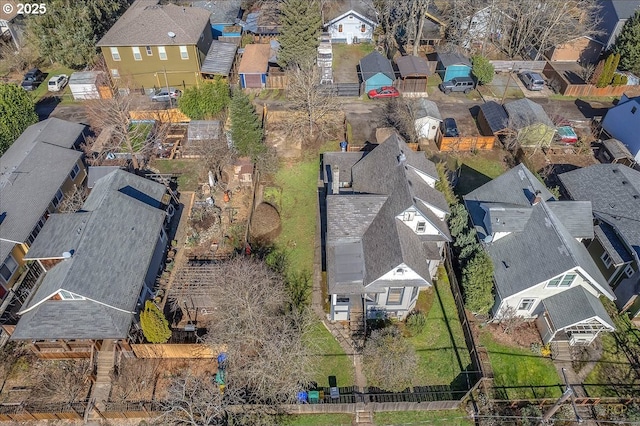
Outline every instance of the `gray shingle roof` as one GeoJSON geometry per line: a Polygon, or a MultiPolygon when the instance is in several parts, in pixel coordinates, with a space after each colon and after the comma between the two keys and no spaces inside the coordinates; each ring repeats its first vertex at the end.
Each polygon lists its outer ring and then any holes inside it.
{"type": "Polygon", "coordinates": [[[329,152],[322,154],[322,164],[323,164],[320,177],[326,184],[332,181],[332,170],[337,167],[339,174],[339,180],[342,182],[352,183],[352,175],[351,170],[354,165],[364,157],[368,153],[364,151],[361,152],[329,152]]]}
{"type": "Polygon", "coordinates": [[[374,51],[360,60],[360,69],[363,81],[366,81],[380,72],[385,75],[393,81],[396,79],[394,70],[391,63],[388,59],[378,52],[374,51]]]}
{"type": "MultiPolygon", "coordinates": [[[[434,165],[421,153],[411,151],[396,133],[352,166],[354,195],[327,195],[327,263],[329,290],[332,294],[339,293],[351,294],[365,291],[363,285],[369,285],[397,266],[404,263],[422,277],[414,282],[404,281],[402,285],[422,286],[430,284],[430,278],[426,259],[440,258],[435,242],[449,241],[450,237],[445,222],[440,220],[430,209],[432,205],[448,213],[448,208],[441,193],[427,184],[419,174],[418,170],[426,175],[437,179],[437,172],[434,165]],[[396,219],[397,215],[413,205],[441,232],[439,236],[420,236],[402,222],[396,219]],[[359,283],[350,280],[355,270],[360,271],[360,264],[363,268],[359,283]],[[405,155],[405,161],[399,165],[398,156],[403,151],[405,155]],[[349,281],[341,282],[339,276],[349,277],[349,281]],[[341,254],[352,259],[337,259],[341,254]],[[429,206],[422,204],[419,200],[427,202],[429,206]]],[[[367,291],[378,291],[390,283],[378,281],[375,288],[367,287],[367,291]]],[[[333,155],[324,154],[323,163],[328,165],[333,155]]]]}
{"type": "Polygon", "coordinates": [[[456,53],[448,53],[438,52],[438,58],[439,60],[445,68],[454,65],[465,65],[471,67],[472,65],[468,58],[456,53]]]}
{"type": "Polygon", "coordinates": [[[542,107],[542,106],[526,98],[521,99],[509,102],[504,105],[504,109],[505,109],[514,126],[519,129],[537,123],[542,123],[551,128],[556,128],[548,116],[542,107]]]}
{"type": "Polygon", "coordinates": [[[101,204],[110,196],[111,191],[117,191],[153,207],[158,208],[162,203],[166,190],[165,186],[149,179],[145,179],[119,169],[96,181],[96,185],[87,198],[83,206],[83,210],[92,211],[98,209],[101,204]]]}
{"type": "Polygon", "coordinates": [[[636,10],[640,9],[640,1],[636,0],[612,0],[611,2],[614,8],[619,19],[627,19],[631,18],[634,14],[636,10]]]}
{"type": "Polygon", "coordinates": [[[480,109],[482,112],[490,128],[493,133],[500,131],[508,127],[508,116],[503,106],[499,104],[494,101],[490,101],[480,105],[480,109]]]}
{"type": "Polygon", "coordinates": [[[621,164],[596,164],[588,167],[579,169],[559,175],[560,182],[573,200],[586,200],[591,201],[593,208],[593,214],[598,218],[608,223],[627,244],[635,250],[637,257],[640,252],[640,172],[621,164]]]}
{"type": "MultiPolygon", "coordinates": [[[[77,162],[82,158],[82,152],[70,149],[84,139],[85,126],[55,118],[51,118],[28,127],[25,131],[12,145],[0,159],[0,216],[0,238],[24,242],[28,237],[77,162]]],[[[0,240],[0,262],[2,262],[11,251],[15,243],[0,240]]]]}
{"type": "Polygon", "coordinates": [[[210,14],[210,20],[211,24],[234,24],[239,15],[242,1],[240,0],[218,0],[214,1],[208,0],[200,0],[192,2],[192,6],[207,10],[210,14]]]}
{"type": "Polygon", "coordinates": [[[325,25],[327,25],[337,18],[351,11],[355,12],[364,18],[368,20],[373,24],[377,24],[377,13],[374,6],[370,0],[336,0],[338,1],[328,3],[329,10],[325,13],[325,25]]]}
{"type": "Polygon", "coordinates": [[[614,265],[618,266],[633,260],[631,253],[627,249],[624,243],[620,238],[614,228],[607,223],[601,221],[594,227],[594,234],[601,243],[603,247],[610,257],[614,265]]]}
{"type": "Polygon", "coordinates": [[[419,98],[415,103],[414,112],[415,118],[432,117],[441,120],[442,118],[440,112],[436,103],[427,99],[423,98],[419,98]]]}
{"type": "Polygon", "coordinates": [[[570,234],[575,238],[586,238],[591,239],[594,235],[592,209],[591,201],[556,201],[547,205],[566,227],[570,234]]]}
{"type": "Polygon", "coordinates": [[[97,44],[97,46],[136,46],[159,45],[193,45],[197,44],[202,33],[206,30],[210,31],[210,14],[207,10],[196,7],[184,7],[173,4],[158,5],[158,0],[136,0],[110,29],[97,44]],[[170,38],[167,32],[173,32],[176,37],[170,38]]]}
{"type": "Polygon", "coordinates": [[[603,321],[613,330],[615,327],[613,322],[601,302],[597,298],[580,286],[577,286],[547,298],[542,301],[553,325],[556,330],[561,330],[589,319],[598,318],[603,321]]]}
{"type": "Polygon", "coordinates": [[[201,72],[203,73],[216,75],[229,76],[235,58],[237,47],[234,43],[231,43],[213,40],[201,67],[201,72]]]}
{"type": "Polygon", "coordinates": [[[72,257],[59,263],[50,269],[23,309],[23,314],[11,338],[18,339],[69,339],[78,338],[97,339],[126,337],[158,240],[165,218],[164,211],[139,200],[154,199],[154,192],[164,191],[164,186],[134,175],[118,179],[118,175],[127,172],[115,171],[111,175],[99,180],[89,198],[97,194],[98,200],[87,201],[84,206],[85,212],[69,213],[67,218],[48,221],[33,245],[35,254],[53,250],[57,253],[65,245],[47,240],[73,229],[77,236],[63,236],[63,243],[75,245],[72,257]],[[47,299],[61,288],[87,299],[68,302],[47,299]],[[150,195],[138,196],[146,189],[155,186],[150,195]],[[126,182],[126,186],[113,186],[118,181],[126,182]]]}
{"type": "MultiPolygon", "coordinates": [[[[593,285],[601,292],[613,299],[613,293],[585,247],[573,236],[561,219],[569,223],[575,220],[591,223],[591,218],[581,214],[574,217],[567,217],[564,206],[559,209],[562,213],[558,216],[550,206],[557,201],[524,165],[519,165],[463,197],[475,227],[485,233],[483,218],[484,212],[480,205],[488,206],[493,203],[507,203],[531,209],[530,217],[519,232],[512,232],[508,235],[485,245],[486,250],[494,263],[494,277],[498,294],[503,298],[513,295],[579,266],[595,281],[593,285]],[[541,202],[531,206],[531,201],[536,190],[541,191],[541,202]]],[[[586,229],[586,224],[570,226],[581,231],[586,229]]]]}
{"type": "Polygon", "coordinates": [[[416,56],[410,55],[402,56],[395,60],[396,63],[401,76],[402,78],[409,77],[421,77],[431,75],[427,61],[424,59],[416,56]]]}

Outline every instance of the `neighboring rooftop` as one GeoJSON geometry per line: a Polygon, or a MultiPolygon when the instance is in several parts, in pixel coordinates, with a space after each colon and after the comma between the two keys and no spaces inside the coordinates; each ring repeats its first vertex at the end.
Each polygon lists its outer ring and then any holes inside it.
{"type": "Polygon", "coordinates": [[[210,12],[198,7],[185,7],[172,4],[158,4],[158,0],[136,0],[125,12],[96,45],[99,47],[104,46],[142,46],[175,44],[180,45],[196,45],[205,30],[211,31],[209,22],[210,12]],[[176,35],[172,38],[168,35],[169,31],[176,35]]]}
{"type": "Polygon", "coordinates": [[[271,55],[271,48],[270,44],[248,44],[244,49],[238,69],[238,74],[261,74],[267,72],[269,59],[271,55]]]}
{"type": "Polygon", "coordinates": [[[438,57],[440,61],[444,67],[448,67],[452,65],[465,65],[471,67],[472,65],[469,59],[457,53],[448,53],[438,52],[438,57]]]}
{"type": "Polygon", "coordinates": [[[210,0],[204,1],[200,0],[191,2],[191,7],[206,9],[210,14],[210,24],[235,24],[237,19],[241,18],[241,8],[242,0],[216,0],[214,1],[210,0]]]}
{"type": "Polygon", "coordinates": [[[377,13],[374,6],[370,0],[336,0],[327,4],[327,9],[324,14],[325,23],[329,24],[337,19],[345,16],[350,12],[354,12],[367,20],[373,24],[377,24],[377,13]]]}
{"type": "Polygon", "coordinates": [[[435,118],[442,121],[442,117],[436,103],[427,99],[423,98],[419,98],[415,104],[414,112],[415,118],[421,118],[428,117],[435,118]]]}
{"type": "Polygon", "coordinates": [[[369,54],[360,60],[360,69],[363,81],[365,81],[379,73],[384,74],[392,80],[396,79],[394,70],[390,61],[380,53],[376,51],[374,51],[369,54]]]}
{"type": "Polygon", "coordinates": [[[508,121],[509,119],[507,113],[502,105],[499,104],[494,101],[490,101],[480,105],[480,109],[486,119],[491,131],[494,133],[501,131],[508,127],[508,121]]]}
{"type": "Polygon", "coordinates": [[[614,331],[615,326],[600,300],[588,292],[581,285],[567,290],[546,298],[542,302],[556,331],[576,324],[590,318],[599,318],[614,331]]]}
{"type": "Polygon", "coordinates": [[[553,123],[544,110],[541,105],[534,102],[527,98],[521,99],[509,102],[504,105],[504,109],[505,109],[514,126],[521,128],[529,126],[538,123],[542,123],[551,128],[555,128],[553,123]]]}
{"type": "Polygon", "coordinates": [[[201,67],[201,72],[205,74],[219,75],[227,77],[230,73],[236,55],[237,49],[237,44],[213,40],[201,67]]]}
{"type": "Polygon", "coordinates": [[[410,55],[402,56],[395,60],[399,71],[402,78],[411,77],[423,77],[431,75],[427,61],[424,59],[416,56],[410,55]]]}

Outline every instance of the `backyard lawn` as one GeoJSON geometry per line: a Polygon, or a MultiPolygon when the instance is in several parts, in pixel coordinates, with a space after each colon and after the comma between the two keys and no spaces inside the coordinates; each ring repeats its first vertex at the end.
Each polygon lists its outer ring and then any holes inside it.
{"type": "Polygon", "coordinates": [[[179,187],[181,191],[194,191],[198,189],[199,177],[199,171],[200,169],[198,160],[192,160],[184,159],[180,160],[158,159],[153,159],[151,165],[159,171],[159,173],[179,173],[178,181],[179,187]]]}
{"type": "Polygon", "coordinates": [[[322,323],[318,321],[312,327],[309,331],[307,338],[313,354],[311,362],[313,363],[315,370],[315,377],[314,381],[321,387],[329,387],[328,376],[336,376],[337,383],[338,387],[352,386],[354,382],[354,369],[352,359],[347,355],[336,340],[325,327],[322,323]]]}
{"type": "Polygon", "coordinates": [[[519,399],[552,398],[559,397],[562,393],[562,387],[557,385],[562,382],[551,360],[526,349],[503,345],[495,341],[487,330],[482,330],[480,334],[480,342],[487,350],[494,375],[494,387],[507,386],[522,387],[509,389],[504,392],[497,392],[496,397],[500,399],[519,399]]]}
{"type": "Polygon", "coordinates": [[[416,425],[468,426],[474,425],[474,423],[463,410],[448,410],[446,411],[412,411],[390,412],[378,412],[374,413],[374,422],[376,426],[416,425]]]}
{"type": "Polygon", "coordinates": [[[455,190],[458,195],[464,195],[502,174],[506,171],[506,167],[501,157],[502,150],[494,150],[486,152],[482,151],[475,153],[460,154],[456,156],[450,155],[447,160],[447,165],[451,171],[459,169],[459,175],[457,184],[455,190]]]}
{"type": "MultiPolygon", "coordinates": [[[[60,66],[49,69],[42,69],[43,73],[46,73],[47,75],[46,79],[39,85],[37,89],[30,93],[36,103],[37,101],[49,92],[47,87],[49,79],[55,75],[66,74],[69,78],[74,71],[72,69],[60,66]]],[[[70,90],[67,85],[62,91],[58,92],[51,92],[52,95],[60,96],[66,93],[70,93],[70,90]]]]}
{"type": "Polygon", "coordinates": [[[332,45],[333,63],[332,65],[334,81],[337,83],[355,83],[359,82],[357,71],[357,67],[361,58],[374,51],[374,46],[368,43],[354,44],[343,44],[337,43],[332,45]]]}
{"type": "MultiPolygon", "coordinates": [[[[439,276],[432,289],[420,292],[416,309],[421,310],[430,305],[427,312],[427,323],[422,333],[409,338],[418,355],[419,364],[414,385],[448,385],[453,383],[461,372],[465,370],[470,364],[470,359],[457,313],[455,303],[444,268],[440,267],[439,276]]],[[[466,389],[466,381],[456,381],[454,387],[466,389]]]]}

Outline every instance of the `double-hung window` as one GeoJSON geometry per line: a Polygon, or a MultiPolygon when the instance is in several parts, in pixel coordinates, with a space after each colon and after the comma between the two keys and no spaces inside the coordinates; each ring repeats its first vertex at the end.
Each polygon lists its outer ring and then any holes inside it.
{"type": "Polygon", "coordinates": [[[158,46],[158,52],[160,60],[167,60],[167,56],[165,47],[163,46],[158,46]]]}
{"type": "Polygon", "coordinates": [[[399,287],[401,288],[389,288],[389,290],[387,300],[387,305],[398,305],[402,304],[402,302],[404,291],[404,287],[399,287]]]}
{"type": "Polygon", "coordinates": [[[142,59],[142,57],[141,52],[139,47],[132,47],[132,50],[135,62],[136,61],[141,61],[142,59]]]}
{"type": "Polygon", "coordinates": [[[187,46],[179,46],[181,58],[184,60],[188,60],[189,58],[188,49],[187,51],[187,46]]]}
{"type": "Polygon", "coordinates": [[[112,58],[114,61],[119,61],[121,60],[118,49],[117,47],[110,47],[112,58]]]}

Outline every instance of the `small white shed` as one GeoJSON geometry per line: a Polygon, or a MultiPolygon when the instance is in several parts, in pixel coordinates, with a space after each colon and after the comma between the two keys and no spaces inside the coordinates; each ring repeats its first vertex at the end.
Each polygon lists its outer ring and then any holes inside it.
{"type": "Polygon", "coordinates": [[[418,138],[425,138],[431,140],[435,140],[436,135],[442,119],[438,107],[436,103],[427,99],[421,98],[415,102],[414,106],[415,128],[418,138]]]}
{"type": "Polygon", "coordinates": [[[100,99],[101,97],[99,89],[99,79],[103,71],[84,71],[82,72],[74,72],[70,77],[68,85],[72,93],[75,100],[100,99]]]}

